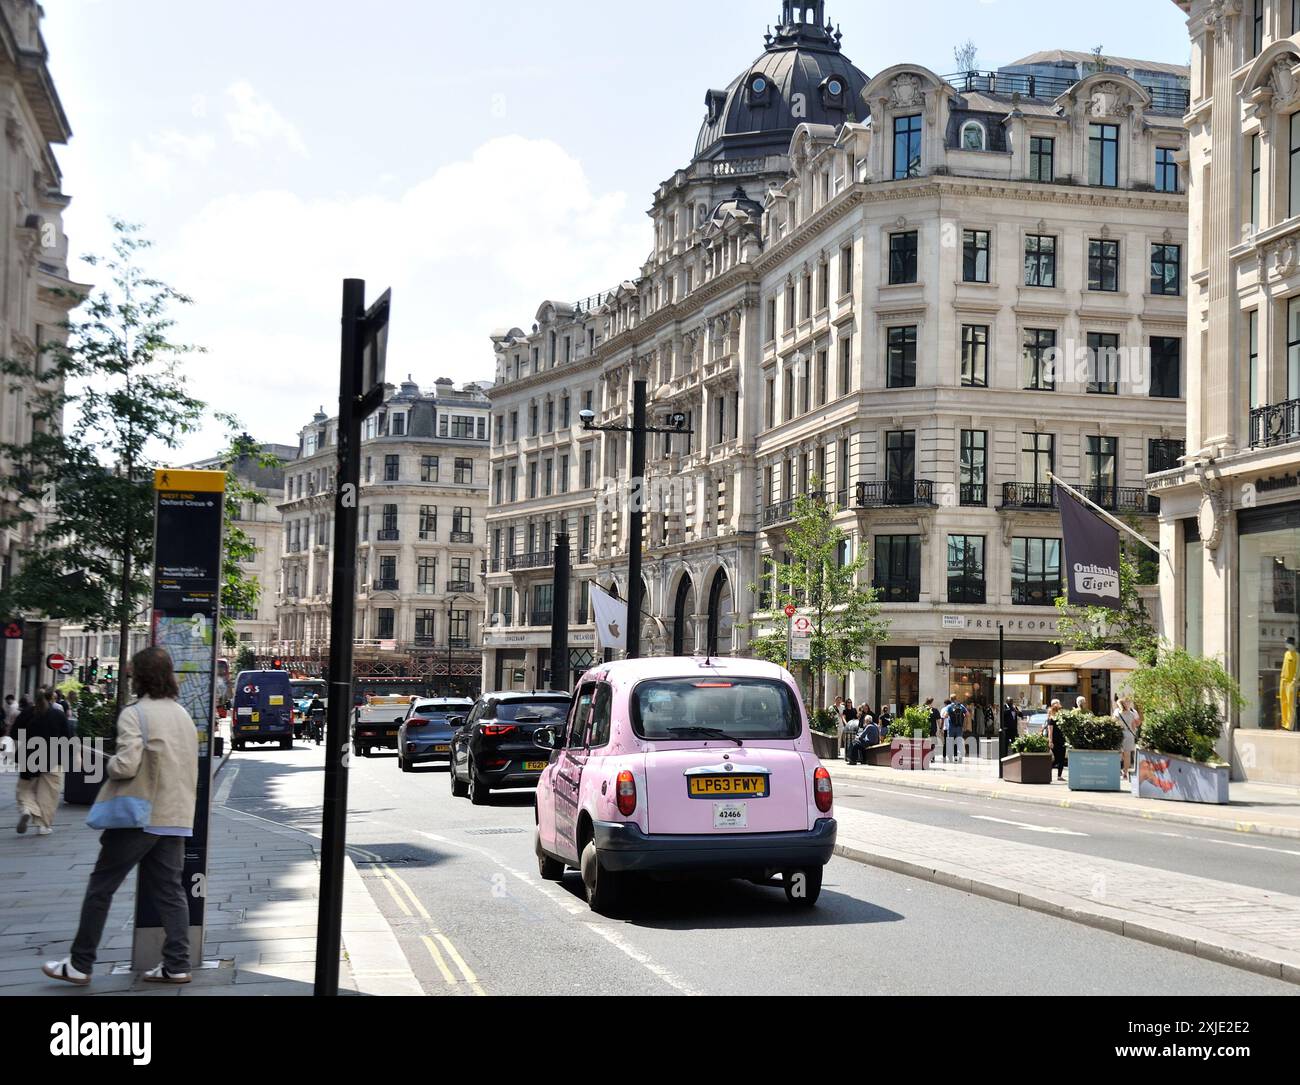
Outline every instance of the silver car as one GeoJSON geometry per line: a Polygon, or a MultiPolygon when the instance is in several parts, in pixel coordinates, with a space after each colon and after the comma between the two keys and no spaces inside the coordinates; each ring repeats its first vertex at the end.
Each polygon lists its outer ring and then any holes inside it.
{"type": "Polygon", "coordinates": [[[398,732],[398,764],[402,771],[409,772],[417,762],[449,762],[451,755],[451,738],[457,728],[449,724],[450,717],[466,717],[475,702],[469,698],[444,697],[418,699],[412,702],[398,732]]]}

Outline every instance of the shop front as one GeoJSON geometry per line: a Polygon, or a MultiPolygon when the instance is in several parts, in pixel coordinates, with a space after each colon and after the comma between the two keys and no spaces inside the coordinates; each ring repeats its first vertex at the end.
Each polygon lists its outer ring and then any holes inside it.
{"type": "MultiPolygon", "coordinates": [[[[996,638],[961,638],[950,641],[948,657],[951,663],[949,689],[943,696],[955,695],[973,709],[977,733],[992,735],[997,729],[1000,674],[1013,676],[1031,671],[1035,661],[1058,652],[1057,646],[1046,641],[1006,638],[1000,648],[996,638]]],[[[1016,688],[1007,683],[1005,692],[1027,708],[1039,707],[1033,695],[1042,693],[1040,687],[1016,688]]]]}
{"type": "Polygon", "coordinates": [[[1244,510],[1238,514],[1239,548],[1238,577],[1239,605],[1237,633],[1241,691],[1247,703],[1240,716],[1240,727],[1297,733],[1296,706],[1297,680],[1300,674],[1300,614],[1297,607],[1297,581],[1300,576],[1300,502],[1262,509],[1244,510]]]}

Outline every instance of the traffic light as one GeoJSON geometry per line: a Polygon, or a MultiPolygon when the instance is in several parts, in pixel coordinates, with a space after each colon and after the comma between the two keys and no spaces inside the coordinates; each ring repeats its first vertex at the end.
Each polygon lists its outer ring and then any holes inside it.
{"type": "Polygon", "coordinates": [[[78,681],[84,685],[87,681],[87,668],[85,664],[78,667],[78,681]]]}
{"type": "Polygon", "coordinates": [[[272,660],[272,670],[284,670],[284,665],[283,660],[276,658],[272,660]]]}
{"type": "Polygon", "coordinates": [[[91,683],[98,681],[98,674],[99,666],[97,657],[93,657],[90,661],[88,673],[88,678],[91,683]]]}

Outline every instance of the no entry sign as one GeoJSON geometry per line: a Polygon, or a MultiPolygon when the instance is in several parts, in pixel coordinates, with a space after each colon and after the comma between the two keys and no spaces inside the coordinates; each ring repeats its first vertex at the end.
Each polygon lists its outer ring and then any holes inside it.
{"type": "Polygon", "coordinates": [[[46,660],[47,667],[53,671],[60,671],[67,661],[64,655],[60,653],[51,653],[46,660]]]}

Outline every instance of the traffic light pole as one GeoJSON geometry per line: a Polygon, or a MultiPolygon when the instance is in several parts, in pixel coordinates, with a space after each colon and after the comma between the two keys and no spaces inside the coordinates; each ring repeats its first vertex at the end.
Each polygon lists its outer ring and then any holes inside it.
{"type": "Polygon", "coordinates": [[[548,688],[554,691],[568,691],[571,679],[569,661],[569,615],[570,559],[569,537],[566,531],[555,535],[554,550],[554,571],[550,660],[548,688]]]}
{"type": "Polygon", "coordinates": [[[634,384],[631,462],[629,549],[629,579],[627,597],[628,614],[625,658],[634,659],[640,657],[641,619],[643,589],[641,572],[644,512],[646,497],[645,463],[646,453],[646,406],[647,384],[646,380],[636,380],[634,384]]]}
{"type": "Polygon", "coordinates": [[[358,525],[358,499],[362,413],[362,355],[360,329],[364,316],[365,282],[351,278],[343,283],[340,383],[335,499],[326,755],[315,987],[316,996],[336,996],[338,991],[345,856],[349,737],[358,525]]]}

